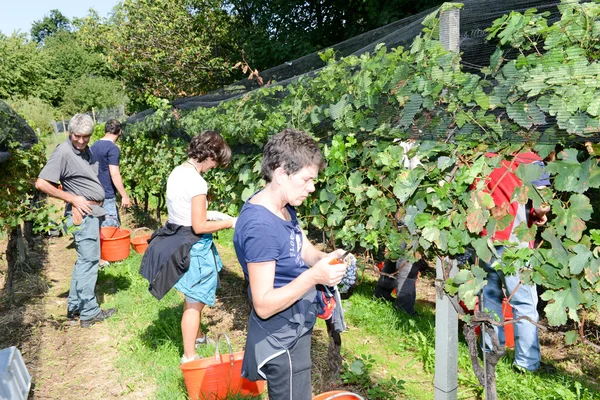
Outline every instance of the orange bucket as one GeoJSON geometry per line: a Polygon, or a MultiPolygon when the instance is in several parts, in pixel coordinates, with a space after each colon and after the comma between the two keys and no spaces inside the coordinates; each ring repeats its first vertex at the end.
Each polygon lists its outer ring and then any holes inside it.
{"type": "Polygon", "coordinates": [[[130,230],[114,227],[102,227],[100,230],[101,259],[111,262],[123,260],[129,257],[130,251],[130,236],[131,232],[130,230]]]}
{"type": "MultiPolygon", "coordinates": [[[[510,348],[514,348],[514,324],[504,324],[505,338],[505,346],[510,348]]],[[[504,297],[502,305],[503,316],[505,321],[513,320],[513,310],[511,306],[508,302],[504,297]]]]}
{"type": "Polygon", "coordinates": [[[339,390],[337,391],[333,391],[322,393],[313,397],[312,400],[355,400],[357,399],[364,400],[364,398],[354,393],[346,391],[339,390]]]}
{"type": "Polygon", "coordinates": [[[241,368],[244,352],[242,351],[233,353],[229,339],[225,334],[220,334],[217,339],[215,356],[191,361],[180,365],[184,378],[188,394],[191,400],[217,400],[226,399],[233,394],[240,394],[246,396],[259,396],[264,390],[264,381],[259,381],[253,382],[241,377],[241,368]],[[229,350],[229,354],[220,355],[218,344],[221,336],[226,338],[229,350]]]}
{"type": "Polygon", "coordinates": [[[133,249],[139,254],[143,254],[148,246],[148,238],[149,240],[153,232],[149,228],[145,227],[135,229],[131,234],[131,239],[130,239],[133,249]],[[137,232],[143,230],[147,230],[151,233],[146,233],[142,235],[135,236],[137,232]]]}

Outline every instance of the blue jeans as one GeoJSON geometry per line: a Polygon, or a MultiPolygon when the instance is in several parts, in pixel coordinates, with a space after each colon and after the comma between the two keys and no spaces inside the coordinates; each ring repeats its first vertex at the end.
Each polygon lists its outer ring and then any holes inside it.
{"type": "Polygon", "coordinates": [[[116,197],[111,198],[106,198],[104,201],[102,206],[106,212],[104,219],[100,227],[120,227],[120,218],[117,205],[116,197]]]}
{"type": "MultiPolygon", "coordinates": [[[[490,264],[480,261],[481,265],[487,273],[488,284],[483,288],[483,307],[493,311],[503,322],[502,301],[505,296],[509,297],[517,285],[519,286],[510,299],[510,304],[513,309],[513,318],[516,319],[521,316],[527,316],[537,323],[539,319],[537,308],[538,297],[535,285],[520,285],[520,275],[505,276],[501,271],[497,271],[490,265],[496,260],[492,258],[490,264]],[[503,285],[506,290],[506,295],[503,289],[503,285]]],[[[532,371],[540,367],[540,350],[538,334],[538,328],[527,320],[523,319],[514,324],[515,360],[516,365],[532,371]]],[[[500,346],[504,348],[505,342],[504,328],[494,327],[500,341],[500,346]]],[[[487,334],[485,340],[487,348],[491,348],[491,339],[487,334]]],[[[500,257],[505,248],[497,246],[497,251],[500,257]]]]}
{"type": "MultiPolygon", "coordinates": [[[[73,269],[68,300],[68,310],[71,311],[79,310],[81,320],[87,320],[93,318],[100,310],[95,294],[95,288],[97,280],[100,256],[100,237],[99,233],[100,223],[100,219],[90,215],[84,215],[82,224],[75,227],[74,236],[78,257],[73,269]]],[[[67,214],[67,226],[73,226],[72,215],[69,211],[67,214]]]]}

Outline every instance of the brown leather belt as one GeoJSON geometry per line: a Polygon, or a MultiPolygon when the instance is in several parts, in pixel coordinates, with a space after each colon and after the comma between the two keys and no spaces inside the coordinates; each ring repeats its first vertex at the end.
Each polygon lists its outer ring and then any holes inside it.
{"type": "Polygon", "coordinates": [[[87,200],[87,203],[91,205],[95,205],[102,206],[103,202],[101,201],[87,200]]]}

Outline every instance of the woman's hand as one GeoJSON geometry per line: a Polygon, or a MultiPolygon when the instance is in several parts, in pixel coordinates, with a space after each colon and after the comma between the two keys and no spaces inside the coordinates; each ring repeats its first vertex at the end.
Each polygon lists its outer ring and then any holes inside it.
{"type": "Polygon", "coordinates": [[[343,249],[337,249],[327,254],[327,257],[331,257],[339,259],[343,259],[341,258],[348,253],[343,249]]]}
{"type": "MultiPolygon", "coordinates": [[[[324,257],[313,266],[310,271],[314,274],[313,277],[315,281],[315,284],[322,284],[328,286],[336,286],[343,278],[347,268],[347,264],[345,262],[330,264],[330,263],[338,258],[330,255],[338,252],[336,251],[324,257]]],[[[341,257],[344,253],[342,250],[339,256],[341,257]]]]}

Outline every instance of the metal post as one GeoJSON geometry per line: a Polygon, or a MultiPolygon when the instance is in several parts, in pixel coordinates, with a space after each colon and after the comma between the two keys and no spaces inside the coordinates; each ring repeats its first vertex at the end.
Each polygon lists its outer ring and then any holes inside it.
{"type": "Polygon", "coordinates": [[[440,41],[446,50],[458,52],[460,48],[460,10],[457,8],[451,8],[451,9],[441,12],[440,17],[440,41]]]}
{"type": "MultiPolygon", "coordinates": [[[[444,293],[444,274],[441,260],[438,258],[436,262],[436,312],[435,325],[436,329],[435,354],[434,395],[434,400],[453,400],[457,399],[457,391],[458,385],[457,380],[458,358],[458,313],[450,301],[448,295],[444,293]]],[[[456,262],[445,258],[445,264],[452,263],[452,268],[450,272],[451,277],[457,272],[456,262]]]]}
{"type": "MultiPolygon", "coordinates": [[[[450,301],[448,295],[444,293],[444,281],[446,277],[443,270],[441,261],[438,257],[436,264],[436,286],[437,290],[436,301],[436,318],[435,322],[436,330],[435,353],[434,400],[457,400],[458,378],[458,313],[450,301]]],[[[452,8],[440,13],[440,40],[446,50],[458,52],[460,43],[460,12],[458,8],[452,8]]],[[[457,271],[456,262],[446,258],[443,264],[453,263],[448,276],[453,276],[457,271]]]]}

